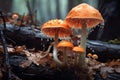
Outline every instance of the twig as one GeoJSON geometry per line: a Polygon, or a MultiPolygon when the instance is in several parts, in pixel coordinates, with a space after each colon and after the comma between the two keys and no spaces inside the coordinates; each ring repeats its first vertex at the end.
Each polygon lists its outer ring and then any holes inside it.
{"type": "Polygon", "coordinates": [[[28,9],[31,20],[31,23],[34,24],[33,13],[30,6],[29,0],[27,0],[26,3],[26,5],[28,9]]]}
{"type": "MultiPolygon", "coordinates": [[[[5,61],[8,72],[8,80],[9,80],[13,79],[11,77],[11,67],[9,61],[9,56],[6,44],[6,40],[5,40],[3,32],[1,26],[0,28],[0,33],[2,41],[2,45],[4,50],[5,57],[5,61]]],[[[4,28],[6,28],[5,20],[2,14],[2,12],[0,12],[0,16],[3,20],[4,28]]]]}
{"type": "Polygon", "coordinates": [[[1,10],[0,12],[0,17],[2,18],[4,27],[4,30],[6,30],[5,17],[4,19],[3,14],[1,10]]]}
{"type": "Polygon", "coordinates": [[[22,15],[21,23],[20,26],[22,26],[23,25],[25,13],[22,15]]]}
{"type": "Polygon", "coordinates": [[[13,80],[23,80],[21,79],[13,73],[12,74],[13,80]]]}

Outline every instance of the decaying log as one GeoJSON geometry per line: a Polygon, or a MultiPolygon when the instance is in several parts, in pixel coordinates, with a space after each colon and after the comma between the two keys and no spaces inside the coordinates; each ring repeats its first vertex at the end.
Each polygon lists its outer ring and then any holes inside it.
{"type": "MultiPolygon", "coordinates": [[[[22,27],[14,26],[10,24],[7,24],[7,27],[5,31],[4,31],[6,35],[6,40],[11,43],[11,41],[13,45],[26,45],[28,49],[29,48],[36,48],[42,50],[46,50],[47,49],[49,45],[53,40],[52,38],[49,38],[42,33],[41,32],[41,31],[37,29],[33,29],[30,27],[22,27]]],[[[3,27],[1,24],[0,27],[3,27]]]]}
{"type": "MultiPolygon", "coordinates": [[[[7,24],[5,34],[6,34],[6,38],[9,43],[12,39],[16,45],[26,45],[28,49],[29,48],[34,48],[42,50],[45,50],[43,51],[47,50],[47,49],[51,42],[53,42],[53,39],[46,36],[42,33],[41,32],[41,31],[37,29],[33,29],[30,27],[22,27],[14,26],[10,24],[7,24]]],[[[117,59],[120,58],[120,45],[110,44],[106,43],[108,42],[96,41],[88,40],[87,43],[87,53],[92,52],[90,53],[97,54],[98,54],[99,58],[98,60],[103,61],[103,62],[109,59],[113,59],[113,58],[117,59]]],[[[1,24],[0,27],[3,27],[1,24]]]]}
{"type": "Polygon", "coordinates": [[[88,40],[87,43],[87,52],[90,53],[96,54],[100,57],[97,59],[103,62],[104,62],[110,59],[120,59],[120,45],[110,44],[106,43],[108,42],[96,41],[92,40],[88,40]]]}

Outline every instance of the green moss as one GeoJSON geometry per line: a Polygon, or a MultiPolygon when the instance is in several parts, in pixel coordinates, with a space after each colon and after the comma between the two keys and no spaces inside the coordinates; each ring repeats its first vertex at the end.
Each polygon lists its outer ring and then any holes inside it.
{"type": "Polygon", "coordinates": [[[112,39],[114,40],[109,40],[108,43],[113,44],[120,44],[120,39],[112,39]]]}

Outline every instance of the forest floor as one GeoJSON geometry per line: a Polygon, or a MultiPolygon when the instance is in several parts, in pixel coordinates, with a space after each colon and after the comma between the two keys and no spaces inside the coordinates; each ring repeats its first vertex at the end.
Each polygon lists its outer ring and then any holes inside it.
{"type": "MultiPolygon", "coordinates": [[[[9,55],[10,56],[18,55],[22,55],[22,56],[26,57],[26,59],[20,62],[18,66],[19,67],[23,69],[25,69],[31,66],[31,64],[35,64],[38,67],[49,67],[49,69],[46,73],[46,74],[51,73],[51,74],[55,72],[57,76],[59,70],[60,73],[61,70],[61,73],[58,74],[60,75],[65,75],[69,77],[70,75],[73,76],[73,75],[77,78],[73,80],[98,80],[94,78],[98,71],[100,75],[102,79],[103,80],[107,80],[106,78],[108,78],[108,75],[114,73],[118,73],[116,74],[120,75],[120,59],[109,61],[105,63],[102,63],[94,59],[90,58],[86,58],[87,69],[85,70],[80,69],[82,68],[76,68],[78,67],[74,66],[74,57],[73,59],[70,55],[68,58],[68,62],[66,67],[64,66],[57,65],[55,61],[53,60],[52,53],[47,52],[43,51],[35,50],[34,48],[32,49],[25,49],[27,48],[23,45],[24,46],[19,46],[13,47],[12,45],[8,45],[7,47],[9,55]],[[53,70],[52,72],[50,71],[53,70]]],[[[2,64],[4,63],[1,63],[5,61],[2,61],[4,57],[3,52],[4,52],[2,46],[0,46],[0,51],[1,55],[0,59],[0,63],[2,64]]],[[[2,72],[6,71],[4,70],[6,69],[1,66],[0,74],[0,78],[4,77],[4,74],[2,72]]],[[[28,70],[27,74],[35,74],[34,71],[29,73],[29,72],[28,70]]],[[[59,58],[62,62],[62,54],[61,56],[60,54],[59,58]]],[[[72,80],[74,79],[64,78],[66,79],[72,80]]],[[[13,72],[15,72],[14,69],[13,67],[13,72]]],[[[38,71],[36,74],[37,74],[40,72],[38,71]]],[[[113,80],[111,79],[113,78],[109,79],[108,80],[113,80]]],[[[62,80],[60,79],[56,79],[57,80],[62,80]]],[[[54,79],[50,79],[50,80],[54,80],[54,79]]],[[[119,78],[118,80],[120,79],[120,77],[117,78],[119,78]]],[[[25,79],[23,78],[22,78],[23,80],[25,79]]],[[[18,79],[13,79],[16,80],[18,79]]],[[[34,79],[29,79],[32,80],[34,79]]],[[[47,79],[42,79],[45,80],[47,79]]],[[[116,78],[115,80],[117,80],[116,78]]]]}

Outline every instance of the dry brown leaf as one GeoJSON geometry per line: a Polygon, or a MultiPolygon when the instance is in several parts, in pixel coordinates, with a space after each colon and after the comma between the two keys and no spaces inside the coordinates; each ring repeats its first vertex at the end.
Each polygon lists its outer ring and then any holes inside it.
{"type": "Polygon", "coordinates": [[[96,73],[93,69],[92,67],[88,67],[89,69],[88,73],[89,75],[90,80],[94,80],[94,74],[96,73]]]}
{"type": "Polygon", "coordinates": [[[116,73],[120,73],[120,66],[116,68],[114,68],[116,73]]]}
{"type": "Polygon", "coordinates": [[[106,79],[107,75],[107,73],[102,73],[101,75],[103,79],[106,79]]]}
{"type": "Polygon", "coordinates": [[[23,68],[25,68],[31,65],[32,61],[28,60],[24,61],[19,65],[23,68]]]}
{"type": "Polygon", "coordinates": [[[14,48],[10,48],[8,47],[7,49],[9,53],[11,53],[15,52],[15,49],[14,48]]]}
{"type": "Polygon", "coordinates": [[[107,79],[106,78],[109,72],[110,73],[114,73],[114,68],[105,66],[104,66],[100,68],[100,73],[103,79],[107,79]]]}
{"type": "Polygon", "coordinates": [[[3,75],[0,67],[0,80],[2,80],[3,75]]]}
{"type": "Polygon", "coordinates": [[[3,47],[1,45],[0,48],[0,53],[4,53],[3,47]]]}
{"type": "Polygon", "coordinates": [[[113,66],[119,66],[120,65],[120,61],[118,60],[113,60],[106,63],[107,66],[115,67],[113,66]]]}
{"type": "Polygon", "coordinates": [[[43,58],[41,59],[38,61],[37,61],[39,65],[45,65],[47,63],[48,59],[47,58],[43,58]]]}
{"type": "Polygon", "coordinates": [[[114,72],[114,68],[110,67],[107,67],[105,66],[100,68],[101,73],[113,73],[114,72]]]}
{"type": "Polygon", "coordinates": [[[50,67],[53,68],[55,68],[57,66],[55,62],[53,61],[50,62],[50,67]]]}
{"type": "Polygon", "coordinates": [[[22,46],[16,46],[15,49],[16,52],[21,52],[26,49],[26,46],[24,45],[22,46]]]}
{"type": "MultiPolygon", "coordinates": [[[[46,65],[46,63],[50,64],[52,68],[54,66],[55,64],[51,62],[53,59],[52,58],[52,54],[50,53],[44,57],[43,57],[40,55],[44,52],[40,51],[42,52],[38,51],[40,52],[30,52],[27,50],[23,50],[23,53],[26,54],[27,58],[29,58],[27,59],[33,62],[33,63],[39,66],[40,65],[44,65],[42,66],[46,65]],[[51,65],[51,63],[52,63],[52,64],[51,65]]],[[[53,61],[53,62],[54,62],[55,61],[53,61]]]]}

